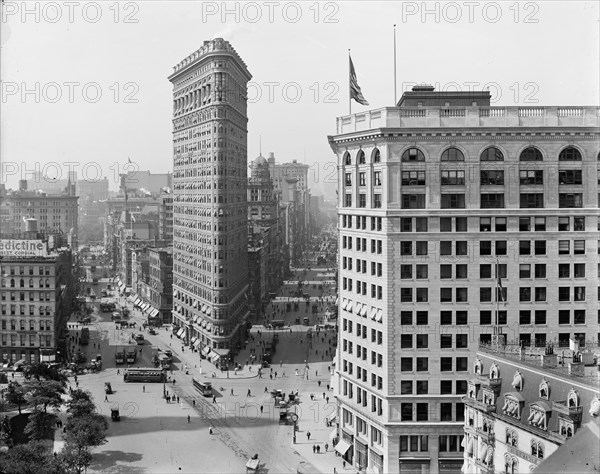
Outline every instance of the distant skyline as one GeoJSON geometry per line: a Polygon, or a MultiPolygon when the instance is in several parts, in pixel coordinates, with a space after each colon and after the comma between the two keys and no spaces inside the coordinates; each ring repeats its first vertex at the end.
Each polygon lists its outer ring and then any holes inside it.
{"type": "Polygon", "coordinates": [[[65,177],[70,165],[79,175],[94,178],[99,170],[108,177],[113,190],[118,187],[118,172],[127,171],[128,156],[138,169],[161,173],[172,171],[172,87],[167,79],[176,64],[199,48],[205,40],[221,36],[232,43],[253,75],[249,90],[248,161],[259,155],[259,135],[264,156],[273,151],[278,162],[297,160],[310,166],[309,177],[317,194],[328,186],[322,182],[335,168],[335,158],[327,142],[327,135],[335,133],[336,117],[348,114],[348,48],[352,56],[359,84],[370,107],[352,103],[352,113],[394,105],[393,64],[393,24],[397,23],[397,99],[416,82],[435,85],[437,90],[482,89],[487,83],[494,105],[599,105],[599,8],[597,2],[330,2],[274,2],[228,3],[224,12],[222,2],[131,2],[113,3],[75,2],[71,8],[63,2],[30,3],[25,14],[22,1],[3,3],[1,69],[2,73],[1,136],[2,182],[13,188],[27,170],[41,169],[56,173],[57,163],[65,177]]]}

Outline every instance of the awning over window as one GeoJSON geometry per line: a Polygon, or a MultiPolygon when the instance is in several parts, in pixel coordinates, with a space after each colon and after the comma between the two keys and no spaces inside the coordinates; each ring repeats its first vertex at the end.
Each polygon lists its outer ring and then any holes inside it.
{"type": "Polygon", "coordinates": [[[485,459],[485,463],[489,465],[491,462],[493,458],[493,452],[494,454],[493,448],[489,448],[487,452],[486,458],[485,459]]]}
{"type": "Polygon", "coordinates": [[[193,344],[194,348],[196,348],[196,349],[200,346],[201,342],[198,338],[193,344]]]}
{"type": "Polygon", "coordinates": [[[344,456],[350,448],[351,446],[348,442],[344,440],[340,440],[336,446],[335,447],[336,452],[337,452],[342,456],[344,456]]]}
{"type": "Polygon", "coordinates": [[[378,322],[382,322],[383,316],[383,314],[382,309],[377,309],[376,318],[375,320],[378,322]]]}
{"type": "Polygon", "coordinates": [[[473,454],[474,446],[474,439],[471,437],[469,440],[467,449],[467,453],[468,455],[472,455],[473,454]]]}
{"type": "Polygon", "coordinates": [[[192,345],[197,339],[197,337],[193,337],[190,342],[192,345]]]}
{"type": "Polygon", "coordinates": [[[338,437],[337,429],[335,429],[330,433],[329,438],[330,442],[331,441],[338,437]]]}
{"type": "Polygon", "coordinates": [[[353,302],[349,300],[348,303],[347,310],[348,312],[352,312],[353,308],[353,302]]]}
{"type": "Polygon", "coordinates": [[[348,300],[346,298],[342,298],[342,304],[341,306],[342,310],[346,310],[347,304],[348,304],[348,300]]]}
{"type": "Polygon", "coordinates": [[[373,307],[372,307],[370,312],[369,317],[371,320],[375,320],[377,309],[373,307]]]}
{"type": "Polygon", "coordinates": [[[154,308],[151,313],[150,315],[151,317],[155,317],[159,314],[159,310],[155,308],[154,308]]]}
{"type": "Polygon", "coordinates": [[[206,313],[207,315],[211,315],[212,312],[212,308],[208,306],[207,305],[207,309],[206,313]]]}
{"type": "Polygon", "coordinates": [[[135,298],[134,302],[134,306],[140,305],[139,304],[141,300],[139,296],[135,298]]]}
{"type": "Polygon", "coordinates": [[[206,313],[206,304],[202,304],[201,311],[204,313],[206,313]]]}
{"type": "Polygon", "coordinates": [[[182,328],[178,331],[177,336],[178,337],[182,337],[182,336],[185,332],[185,328],[182,328]]]}
{"type": "Polygon", "coordinates": [[[366,317],[368,312],[368,308],[367,304],[363,304],[362,308],[361,309],[360,315],[364,317],[366,317]]]}
{"type": "Polygon", "coordinates": [[[204,355],[206,355],[210,352],[211,348],[209,346],[205,346],[202,351],[204,355]]]}
{"type": "Polygon", "coordinates": [[[207,324],[207,321],[205,320],[203,320],[201,326],[202,324],[202,328],[206,328],[207,324]]]}

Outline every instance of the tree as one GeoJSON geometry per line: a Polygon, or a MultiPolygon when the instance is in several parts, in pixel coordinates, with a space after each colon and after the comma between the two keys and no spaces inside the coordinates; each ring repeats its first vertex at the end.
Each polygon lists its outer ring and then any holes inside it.
{"type": "Polygon", "coordinates": [[[53,380],[40,380],[35,379],[25,382],[24,387],[26,391],[28,401],[36,407],[42,406],[44,410],[46,414],[48,406],[58,409],[62,403],[62,399],[61,395],[65,393],[65,389],[61,382],[53,380]]]}
{"type": "Polygon", "coordinates": [[[71,392],[71,399],[67,403],[67,412],[73,417],[84,417],[89,415],[95,412],[95,406],[91,395],[89,391],[85,391],[80,389],[77,389],[71,392]]]}
{"type": "Polygon", "coordinates": [[[52,380],[57,381],[65,385],[68,380],[67,376],[59,371],[57,367],[51,367],[45,363],[35,363],[24,367],[23,372],[24,378],[27,380],[31,380],[32,378],[38,380],[52,380]]]}
{"type": "Polygon", "coordinates": [[[28,422],[23,432],[28,435],[30,439],[39,441],[49,437],[53,428],[53,424],[54,420],[53,416],[36,408],[35,408],[29,416],[28,422]]]}
{"type": "Polygon", "coordinates": [[[12,440],[12,428],[8,416],[5,414],[0,423],[0,441],[7,445],[11,445],[13,441],[12,440]]]}
{"type": "Polygon", "coordinates": [[[6,452],[0,454],[0,472],[6,473],[23,474],[41,474],[64,473],[65,469],[60,467],[60,460],[56,457],[49,453],[47,448],[43,443],[36,441],[21,445],[18,445],[6,452]]]}
{"type": "Polygon", "coordinates": [[[21,409],[23,404],[27,403],[26,394],[26,390],[22,385],[17,382],[9,382],[8,389],[5,395],[7,401],[18,406],[19,415],[21,413],[21,409]]]}
{"type": "Polygon", "coordinates": [[[106,435],[108,424],[106,420],[103,416],[96,413],[92,413],[84,417],[70,417],[66,426],[66,446],[64,451],[65,461],[68,465],[76,468],[76,472],[80,473],[90,465],[91,461],[91,454],[89,448],[99,446],[107,442],[106,435]]]}

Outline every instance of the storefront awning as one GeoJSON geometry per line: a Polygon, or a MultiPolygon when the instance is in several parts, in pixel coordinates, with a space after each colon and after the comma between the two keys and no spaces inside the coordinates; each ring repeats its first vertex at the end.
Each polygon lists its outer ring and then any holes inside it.
{"type": "Polygon", "coordinates": [[[151,314],[151,317],[155,317],[159,314],[159,310],[155,308],[154,308],[151,314]]]}
{"type": "Polygon", "coordinates": [[[197,337],[193,337],[190,342],[192,345],[197,339],[197,337]]]}
{"type": "Polygon", "coordinates": [[[196,315],[193,317],[193,323],[196,323],[199,317],[200,316],[196,315]]]}
{"type": "Polygon", "coordinates": [[[327,422],[328,421],[334,421],[336,419],[337,415],[338,414],[335,411],[331,413],[326,417],[327,422]]]}
{"type": "Polygon", "coordinates": [[[207,305],[207,309],[206,313],[207,315],[211,315],[212,312],[212,308],[208,306],[207,305]]]}
{"type": "Polygon", "coordinates": [[[201,311],[204,313],[206,313],[206,304],[202,304],[201,311]]]}
{"type": "Polygon", "coordinates": [[[197,349],[199,345],[200,347],[201,341],[198,339],[197,338],[195,342],[193,342],[194,349],[195,348],[197,349]]]}
{"type": "Polygon", "coordinates": [[[186,329],[182,328],[178,331],[177,336],[177,337],[181,337],[185,332],[185,330],[186,329]]]}
{"type": "Polygon", "coordinates": [[[210,352],[211,348],[209,346],[205,346],[202,351],[204,355],[206,355],[210,352]]]}
{"type": "Polygon", "coordinates": [[[335,429],[330,433],[329,438],[330,442],[331,441],[338,437],[337,429],[335,429]]]}
{"type": "Polygon", "coordinates": [[[141,300],[139,296],[135,298],[134,302],[134,306],[137,306],[140,302],[141,300]]]}
{"type": "Polygon", "coordinates": [[[335,451],[339,453],[342,456],[344,456],[351,446],[348,442],[342,439],[338,443],[335,447],[335,451]]]}

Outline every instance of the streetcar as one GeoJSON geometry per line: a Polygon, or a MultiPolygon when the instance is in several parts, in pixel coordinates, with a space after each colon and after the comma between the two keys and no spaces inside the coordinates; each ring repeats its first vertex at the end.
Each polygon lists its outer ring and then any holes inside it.
{"type": "Polygon", "coordinates": [[[126,382],[139,382],[154,383],[152,382],[161,383],[165,383],[167,378],[166,373],[163,369],[159,368],[130,368],[125,371],[123,379],[126,382]]]}
{"type": "Polygon", "coordinates": [[[209,382],[201,382],[197,380],[194,378],[192,378],[193,385],[195,389],[199,391],[204,397],[213,396],[212,384],[209,382]]]}

